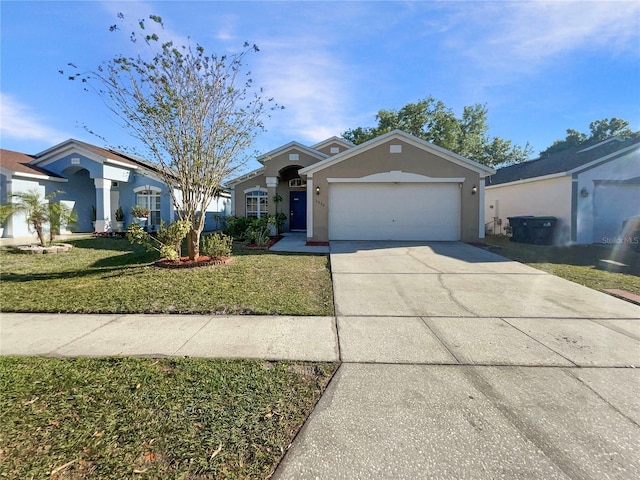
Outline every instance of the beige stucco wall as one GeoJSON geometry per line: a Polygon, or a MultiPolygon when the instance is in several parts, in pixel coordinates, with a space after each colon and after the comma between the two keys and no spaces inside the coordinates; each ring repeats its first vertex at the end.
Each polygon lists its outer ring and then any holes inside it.
{"type": "Polygon", "coordinates": [[[336,155],[343,152],[348,149],[346,146],[338,142],[332,142],[327,145],[317,150],[327,155],[332,156],[336,155]],[[331,148],[337,148],[340,150],[337,152],[331,152],[331,148]]]}
{"type": "Polygon", "coordinates": [[[308,240],[321,242],[328,241],[328,209],[329,187],[328,178],[358,178],[373,174],[399,170],[403,172],[418,174],[434,178],[465,178],[461,191],[461,215],[460,236],[462,241],[479,241],[480,194],[472,195],[471,191],[474,184],[480,188],[480,175],[474,171],[428,152],[398,139],[391,139],[389,141],[314,173],[312,179],[313,185],[309,188],[308,201],[312,201],[313,227],[313,234],[308,240]],[[402,153],[390,153],[390,145],[402,145],[402,153]],[[320,194],[316,195],[315,188],[320,186],[320,194]]]}
{"type": "Polygon", "coordinates": [[[571,214],[571,201],[572,181],[570,176],[562,176],[544,180],[515,182],[505,185],[487,186],[485,190],[485,223],[493,222],[495,217],[500,218],[502,223],[494,233],[504,233],[508,223],[507,217],[528,215],[539,216],[556,216],[558,220],[555,231],[556,242],[561,243],[570,240],[571,214]]]}
{"type": "Polygon", "coordinates": [[[246,212],[245,210],[246,204],[244,191],[253,188],[266,188],[266,181],[264,175],[258,175],[258,176],[250,178],[235,185],[231,193],[233,200],[232,206],[233,205],[231,214],[240,217],[244,217],[246,212]]]}
{"type": "Polygon", "coordinates": [[[326,157],[320,156],[314,156],[303,150],[292,147],[266,160],[263,173],[257,176],[239,183],[235,185],[233,193],[235,209],[234,214],[238,216],[246,216],[245,190],[257,187],[268,189],[268,209],[270,215],[275,215],[276,208],[287,216],[285,231],[289,229],[290,205],[290,192],[294,190],[299,191],[304,191],[306,187],[289,187],[289,178],[297,175],[297,170],[315,164],[326,157]],[[277,187],[270,186],[267,181],[268,178],[277,178],[277,187]],[[273,199],[277,192],[282,198],[282,202],[276,206],[273,199]],[[298,154],[298,160],[290,160],[290,154],[298,154]],[[290,174],[285,178],[281,178],[287,170],[290,174]]]}

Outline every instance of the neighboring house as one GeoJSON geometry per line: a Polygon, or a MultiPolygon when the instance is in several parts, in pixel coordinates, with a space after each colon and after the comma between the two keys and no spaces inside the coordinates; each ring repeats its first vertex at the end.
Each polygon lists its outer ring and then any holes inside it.
{"type": "MultiPolygon", "coordinates": [[[[64,191],[52,200],[64,203],[77,212],[77,224],[67,226],[67,231],[78,232],[110,232],[114,225],[115,211],[121,206],[125,215],[125,226],[133,221],[130,211],[133,206],[140,205],[150,209],[150,215],[147,222],[148,229],[157,229],[161,221],[170,222],[175,219],[175,213],[168,186],[162,181],[152,163],[123,153],[98,147],[75,140],[69,140],[33,156],[4,149],[0,151],[0,202],[10,203],[12,194],[36,189],[44,195],[56,190],[64,191]],[[96,211],[95,228],[93,224],[93,206],[96,211]]],[[[216,228],[215,214],[224,215],[229,212],[230,200],[228,193],[224,193],[209,206],[206,213],[207,224],[205,229],[212,230],[216,228]]],[[[23,215],[14,214],[7,223],[3,236],[16,238],[30,235],[23,215]]],[[[176,190],[179,199],[180,192],[176,190]]]]}
{"type": "Polygon", "coordinates": [[[357,146],[335,136],[309,148],[294,141],[259,157],[261,168],[229,182],[226,186],[231,190],[232,210],[237,216],[258,217],[276,214],[276,208],[287,215],[286,230],[305,230],[308,242],[325,242],[331,240],[376,240],[477,241],[484,238],[484,185],[486,176],[496,172],[492,169],[398,130],[395,130],[357,146]],[[277,193],[282,199],[278,206],[272,201],[277,193]]]}
{"type": "Polygon", "coordinates": [[[640,215],[640,138],[622,141],[616,137],[588,147],[579,147],[533,160],[499,169],[496,174],[487,179],[485,216],[488,230],[497,233],[504,233],[509,217],[526,215],[543,216],[554,216],[559,219],[555,229],[555,242],[559,244],[568,243],[588,244],[595,243],[612,243],[620,241],[622,223],[629,217],[640,215]]]}

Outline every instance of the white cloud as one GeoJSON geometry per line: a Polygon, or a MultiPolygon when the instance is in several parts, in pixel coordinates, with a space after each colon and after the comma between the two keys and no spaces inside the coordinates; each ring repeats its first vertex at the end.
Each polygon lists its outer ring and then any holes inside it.
{"type": "Polygon", "coordinates": [[[640,3],[636,1],[602,2],[555,2],[517,2],[477,3],[473,9],[458,13],[457,20],[466,23],[459,26],[455,33],[464,32],[459,41],[453,40],[452,45],[462,50],[466,57],[488,70],[496,70],[496,77],[503,73],[531,72],[574,51],[594,51],[606,49],[612,56],[628,52],[637,53],[640,22],[640,3]]]}
{"type": "Polygon", "coordinates": [[[51,144],[58,144],[71,136],[64,133],[46,124],[46,120],[39,117],[29,106],[22,103],[11,96],[0,92],[0,136],[4,139],[42,141],[51,144]]]}
{"type": "Polygon", "coordinates": [[[305,41],[305,46],[293,40],[278,44],[266,44],[259,54],[260,58],[255,69],[258,83],[263,86],[266,95],[273,97],[278,104],[284,106],[285,110],[275,116],[269,124],[271,129],[274,123],[280,123],[276,128],[287,132],[296,140],[314,143],[339,134],[348,128],[345,107],[349,106],[348,96],[351,86],[349,68],[341,62],[339,58],[331,52],[331,48],[313,40],[305,41]]]}

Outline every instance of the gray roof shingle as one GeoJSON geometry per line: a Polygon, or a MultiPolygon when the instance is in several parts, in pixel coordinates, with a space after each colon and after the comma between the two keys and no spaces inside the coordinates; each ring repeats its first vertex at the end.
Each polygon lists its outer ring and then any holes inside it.
{"type": "Polygon", "coordinates": [[[626,140],[612,139],[590,147],[581,146],[532,160],[498,169],[495,174],[487,178],[486,186],[496,185],[570,171],[581,166],[627,148],[633,145],[640,145],[640,136],[626,140]]]}

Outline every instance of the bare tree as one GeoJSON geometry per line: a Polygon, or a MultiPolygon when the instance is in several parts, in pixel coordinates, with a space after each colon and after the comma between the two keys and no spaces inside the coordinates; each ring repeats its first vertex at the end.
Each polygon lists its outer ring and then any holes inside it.
{"type": "MultiPolygon", "coordinates": [[[[69,79],[80,79],[96,91],[133,137],[138,139],[147,149],[152,161],[157,165],[163,181],[169,186],[173,202],[180,219],[190,222],[191,228],[187,236],[189,258],[193,260],[199,256],[200,236],[204,228],[206,208],[221,190],[223,180],[229,178],[244,166],[248,149],[259,131],[264,130],[263,119],[273,99],[263,99],[262,90],[254,87],[250,72],[244,72],[244,60],[249,53],[259,51],[257,46],[245,43],[242,52],[228,56],[206,55],[203,47],[189,45],[177,47],[171,41],[162,43],[156,33],[148,33],[145,21],[141,20],[130,37],[132,42],[144,41],[151,51],[147,60],[140,52],[135,56],[119,55],[87,73],[70,75],[69,79]],[[176,195],[172,186],[180,190],[181,198],[176,195]]],[[[154,25],[164,27],[160,17],[152,15],[150,19],[154,25]]],[[[119,25],[112,25],[110,31],[120,31],[119,25]]],[[[119,14],[120,21],[125,17],[119,14]]]]}

